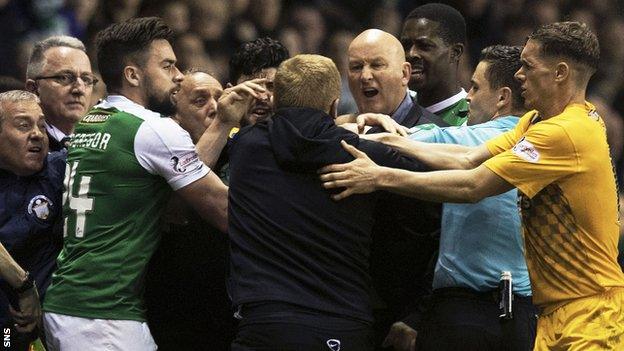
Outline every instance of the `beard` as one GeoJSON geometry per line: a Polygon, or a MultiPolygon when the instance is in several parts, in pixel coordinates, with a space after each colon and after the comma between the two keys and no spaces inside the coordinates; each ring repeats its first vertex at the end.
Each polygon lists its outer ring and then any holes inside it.
{"type": "Polygon", "coordinates": [[[169,92],[160,93],[154,89],[152,82],[149,78],[146,83],[147,103],[146,108],[155,112],[159,113],[164,116],[173,116],[176,111],[176,107],[174,103],[171,98],[169,92]]]}

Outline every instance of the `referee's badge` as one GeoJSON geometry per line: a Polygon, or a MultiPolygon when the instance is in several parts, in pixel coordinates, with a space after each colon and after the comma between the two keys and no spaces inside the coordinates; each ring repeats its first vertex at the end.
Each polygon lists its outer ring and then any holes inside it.
{"type": "Polygon", "coordinates": [[[37,195],[31,199],[28,205],[27,209],[29,214],[34,216],[41,220],[47,220],[50,215],[51,209],[53,205],[52,201],[44,195],[37,195]]]}

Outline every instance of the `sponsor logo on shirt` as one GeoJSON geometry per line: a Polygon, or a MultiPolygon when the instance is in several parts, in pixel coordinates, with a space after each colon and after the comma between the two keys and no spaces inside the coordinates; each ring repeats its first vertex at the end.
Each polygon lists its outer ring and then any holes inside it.
{"type": "Polygon", "coordinates": [[[84,117],[81,121],[83,123],[101,123],[107,121],[107,119],[111,116],[107,114],[89,114],[84,117]]]}
{"type": "Polygon", "coordinates": [[[201,166],[197,153],[193,151],[180,156],[175,156],[171,157],[170,163],[175,171],[179,173],[185,173],[189,166],[196,165],[192,168],[196,168],[201,166]]]}
{"type": "Polygon", "coordinates": [[[41,220],[46,220],[50,217],[51,208],[53,204],[50,199],[43,195],[37,195],[30,200],[27,210],[29,214],[34,216],[41,220]]]}
{"type": "Polygon", "coordinates": [[[330,339],[326,341],[327,346],[333,351],[340,351],[341,344],[340,340],[336,339],[330,339]]]}
{"type": "Polygon", "coordinates": [[[512,149],[512,152],[518,156],[532,163],[537,163],[540,158],[540,154],[535,148],[533,144],[532,144],[523,137],[512,149]]]}
{"type": "Polygon", "coordinates": [[[600,119],[600,115],[598,114],[596,110],[593,109],[588,112],[588,115],[592,120],[597,121],[600,119]]]}

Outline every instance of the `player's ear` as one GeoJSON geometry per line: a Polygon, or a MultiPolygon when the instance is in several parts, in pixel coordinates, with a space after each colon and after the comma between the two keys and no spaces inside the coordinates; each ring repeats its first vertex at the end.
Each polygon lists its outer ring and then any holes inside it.
{"type": "Polygon", "coordinates": [[[330,106],[329,112],[329,116],[333,118],[331,119],[336,119],[337,115],[337,111],[339,102],[339,98],[338,98],[334,100],[330,106]]]}
{"type": "Polygon", "coordinates": [[[140,84],[140,82],[142,74],[140,70],[141,69],[136,66],[130,65],[124,67],[123,71],[123,75],[125,80],[129,86],[134,87],[138,87],[140,84]]]}

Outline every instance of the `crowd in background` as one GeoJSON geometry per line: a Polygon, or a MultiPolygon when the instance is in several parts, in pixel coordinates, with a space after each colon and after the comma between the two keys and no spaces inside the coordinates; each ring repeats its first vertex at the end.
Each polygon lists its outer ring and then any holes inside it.
{"type": "MultiPolygon", "coordinates": [[[[126,59],[123,55],[115,53],[109,54],[108,59],[100,54],[114,52],[113,48],[99,45],[96,55],[94,44],[95,34],[104,32],[111,23],[124,22],[128,19],[144,16],[160,16],[173,30],[175,35],[171,41],[178,60],[177,66],[183,71],[191,68],[204,70],[210,73],[227,87],[226,82],[234,84],[239,82],[235,72],[227,72],[238,55],[232,55],[240,44],[261,37],[269,36],[280,40],[288,48],[291,56],[303,53],[316,53],[326,55],[332,58],[338,67],[342,76],[342,94],[339,114],[357,112],[357,107],[350,93],[346,78],[349,72],[349,80],[353,80],[354,60],[355,55],[350,45],[357,48],[353,43],[355,35],[365,28],[377,28],[382,29],[399,37],[401,32],[406,33],[406,29],[401,30],[402,23],[406,21],[405,16],[413,8],[426,2],[408,1],[379,1],[372,4],[348,0],[331,2],[323,0],[312,1],[248,0],[233,0],[228,2],[221,0],[122,0],[104,1],[38,0],[22,1],[0,0],[0,24],[3,38],[0,42],[0,84],[5,91],[13,83],[13,89],[23,89],[26,66],[34,43],[51,35],[66,34],[82,39],[87,47],[86,52],[91,58],[94,72],[101,83],[96,85],[97,79],[91,75],[90,69],[80,68],[77,73],[56,75],[55,72],[33,75],[31,61],[28,68],[31,88],[38,89],[40,95],[43,88],[33,85],[41,80],[53,80],[64,87],[92,89],[91,105],[105,96],[106,90],[103,80],[109,83],[109,92],[125,96],[121,90],[128,88],[115,86],[115,82],[110,79],[110,62],[116,62],[115,58],[126,59]],[[99,57],[104,80],[98,73],[97,62],[93,61],[95,57],[99,57]],[[347,56],[350,60],[351,72],[347,71],[347,56]],[[82,83],[76,86],[79,78],[82,83]]],[[[624,31],[624,17],[620,15],[622,5],[618,2],[609,0],[596,1],[588,4],[578,1],[553,0],[549,1],[498,1],[479,0],[466,3],[457,1],[448,3],[460,10],[466,19],[469,35],[466,47],[459,63],[460,73],[457,78],[455,69],[450,74],[435,74],[436,77],[451,77],[454,83],[458,79],[467,91],[471,87],[470,78],[475,66],[480,59],[479,54],[483,47],[496,43],[519,45],[524,44],[527,36],[542,24],[565,20],[573,20],[587,23],[599,36],[602,47],[602,55],[597,73],[590,83],[587,99],[596,105],[607,126],[607,133],[615,169],[619,171],[620,183],[624,173],[624,102],[620,102],[624,91],[624,82],[621,70],[624,63],[624,50],[617,46],[619,33],[624,31]]],[[[598,190],[600,184],[606,184],[590,174],[593,185],[587,187],[574,185],[572,191],[581,193],[585,191],[602,195],[615,192],[614,184],[609,181],[610,191],[598,190]]],[[[161,67],[173,72],[172,81],[177,84],[182,81],[181,75],[173,65],[174,59],[163,60],[171,68],[161,67]]],[[[155,89],[150,76],[143,78],[149,83],[142,86],[148,96],[145,102],[153,104],[151,95],[155,89]]],[[[606,172],[611,180],[611,165],[607,156],[606,146],[603,142],[603,167],[599,168],[606,172]]],[[[54,313],[66,314],[67,310],[54,311],[54,300],[47,296],[46,303],[52,306],[48,324],[56,322],[54,313]]],[[[469,102],[471,113],[479,107],[476,97],[473,102],[471,94],[463,100],[467,111],[469,102]]],[[[401,62],[403,58],[402,46],[408,45],[387,34],[396,44],[395,49],[401,62]]],[[[411,88],[417,92],[418,103],[423,103],[428,100],[425,89],[411,88]]],[[[110,42],[119,43],[124,33],[146,33],[146,30],[135,31],[126,29],[114,33],[121,36],[110,42]]],[[[47,326],[49,334],[63,341],[64,337],[57,331],[70,330],[74,328],[61,328],[56,331],[47,326]]],[[[255,306],[248,302],[238,303],[234,300],[234,305],[238,307],[238,312],[250,307],[252,312],[255,306]]],[[[577,61],[578,55],[571,58],[575,65],[580,62],[583,66],[588,62],[595,63],[597,55],[589,55],[590,59],[583,61],[577,61]]],[[[32,284],[19,284],[14,290],[18,292],[24,288],[32,290],[37,288],[32,284]]],[[[412,102],[410,95],[406,94],[404,84],[399,92],[404,101],[412,102]]],[[[558,90],[563,85],[556,84],[541,90],[542,93],[558,90]]],[[[279,191],[278,197],[268,202],[271,206],[259,206],[265,208],[275,205],[278,199],[287,198],[279,191]]],[[[570,133],[588,145],[589,136],[570,133]]],[[[590,224],[603,223],[599,217],[591,215],[589,220],[590,224]]],[[[472,78],[474,83],[470,93],[474,94],[478,86],[476,74],[472,78]]],[[[525,58],[524,66],[519,72],[524,72],[531,63],[530,58],[525,58]]],[[[592,34],[593,52],[598,53],[596,39],[592,34]]],[[[83,45],[79,53],[89,66],[83,45]]],[[[269,101],[268,94],[262,94],[262,98],[256,96],[256,100],[269,101]]],[[[178,156],[170,158],[174,162],[174,170],[180,172],[177,168],[178,156]]],[[[71,135],[91,135],[88,133],[70,131],[71,135]]],[[[510,205],[515,212],[516,206],[515,195],[510,205]]],[[[358,99],[359,113],[366,112],[358,99]]],[[[154,110],[162,115],[170,115],[173,111],[165,112],[154,110]]],[[[527,103],[526,106],[541,111],[537,106],[527,103]]],[[[226,88],[223,100],[227,99],[230,90],[226,88]]],[[[59,142],[67,147],[64,141],[70,138],[59,138],[59,142]]],[[[620,188],[620,204],[624,199],[624,194],[620,188]]],[[[594,211],[610,212],[602,208],[597,211],[597,206],[593,206],[594,211]]],[[[565,215],[558,214],[556,220],[560,222],[565,215]]],[[[172,101],[166,99],[172,110],[175,106],[172,101]]],[[[237,197],[230,191],[230,202],[237,197]]],[[[602,128],[596,133],[604,139],[602,128]]],[[[132,96],[137,90],[124,91],[132,96]]],[[[587,81],[583,81],[583,99],[585,90],[587,81]]],[[[514,115],[522,115],[525,111],[515,111],[514,115]]],[[[548,141],[545,145],[558,145],[558,143],[548,141]]],[[[181,96],[182,89],[171,95],[181,96]]],[[[532,46],[528,43],[525,50],[531,51],[532,46]]],[[[370,55],[371,48],[361,50],[370,55]]],[[[356,98],[365,93],[355,91],[356,98]]],[[[68,296],[65,292],[61,291],[57,296],[68,296]]],[[[559,101],[570,101],[564,95],[559,101]]],[[[171,49],[167,43],[166,48],[173,57],[171,49]]],[[[156,115],[154,121],[165,120],[156,115]]],[[[282,91],[303,91],[290,88],[282,91]]],[[[491,296],[490,292],[486,290],[488,302],[491,296]]],[[[77,142],[71,142],[74,147],[79,148],[77,142]]],[[[82,232],[76,229],[75,238],[82,232]]],[[[412,56],[415,49],[411,47],[409,51],[412,56]]],[[[525,72],[515,75],[527,77],[525,72]]],[[[230,237],[234,232],[230,223],[230,237]]],[[[49,113],[44,111],[49,124],[49,113]]],[[[252,155],[248,152],[239,152],[247,156],[252,155]]],[[[544,94],[537,93],[539,97],[545,99],[544,94]]],[[[335,78],[339,74],[334,66],[335,78]]],[[[25,277],[28,282],[29,273],[25,272],[25,277]]],[[[133,38],[128,41],[134,43],[138,40],[133,38]]],[[[414,211],[404,211],[412,216],[414,211]]],[[[314,189],[318,190],[315,177],[314,189]]],[[[567,155],[573,155],[573,152],[563,152],[567,155]]],[[[457,59],[451,62],[456,67],[457,59]]],[[[244,173],[249,174],[254,172],[243,172],[239,170],[240,174],[244,173]]],[[[611,240],[611,249],[616,241],[611,240]]],[[[240,274],[249,277],[255,274],[240,274]]],[[[451,125],[459,126],[463,121],[451,125]]],[[[7,210],[13,206],[2,206],[7,210]]],[[[528,316],[532,318],[535,314],[531,312],[528,316]]],[[[260,183],[271,184],[270,180],[260,183]]],[[[372,177],[372,179],[381,179],[384,177],[372,177]]],[[[337,92],[338,82],[333,91],[337,92]]],[[[591,67],[592,73],[595,68],[592,63],[591,67]]],[[[439,341],[444,338],[431,338],[439,341]]],[[[388,113],[384,111],[373,111],[380,113],[388,113]]],[[[588,182],[580,182],[577,184],[588,184],[588,182]]],[[[243,191],[248,195],[252,191],[243,191]]],[[[84,100],[89,101],[89,94],[84,100]]],[[[109,97],[112,102],[116,97],[109,97]]],[[[184,83],[191,81],[185,78],[184,83]]],[[[310,97],[316,94],[305,94],[310,97]]],[[[75,175],[75,171],[71,176],[72,180],[75,175]]],[[[362,216],[369,219],[373,216],[362,216]]],[[[250,227],[258,228],[259,224],[250,227]]],[[[624,233],[623,225],[620,234],[624,233]]],[[[516,292],[509,290],[510,295],[516,292]]],[[[225,193],[221,186],[221,194],[225,193]]],[[[611,218],[609,226],[614,222],[611,218]]],[[[409,263],[405,267],[413,267],[409,263]]],[[[238,161],[242,164],[251,163],[238,161]]],[[[413,67],[419,67],[414,62],[413,67]]],[[[314,75],[306,74],[308,78],[314,75]]],[[[438,159],[448,159],[446,156],[438,159]]],[[[555,266],[554,272],[559,272],[555,266]]],[[[324,192],[323,199],[327,200],[324,192]]],[[[575,246],[569,244],[567,248],[575,246]]],[[[415,75],[419,74],[416,68],[415,75]]],[[[432,152],[429,148],[426,153],[432,152]]],[[[254,249],[249,251],[260,252],[254,249]]],[[[582,41],[572,40],[576,43],[582,41]]],[[[223,91],[221,86],[218,91],[223,91]]],[[[393,110],[399,111],[400,107],[393,110]]],[[[192,149],[193,145],[187,145],[192,149]]],[[[67,289],[73,291],[78,289],[67,289]]]]}
{"type": "MultiPolygon", "coordinates": [[[[356,33],[366,28],[378,28],[399,36],[402,18],[413,8],[429,1],[387,0],[366,4],[353,0],[330,1],[326,0],[304,1],[282,0],[123,0],[0,0],[0,75],[24,80],[26,64],[33,42],[54,34],[67,34],[82,39],[92,54],[94,34],[111,23],[139,16],[160,15],[176,33],[174,47],[181,70],[197,66],[213,72],[224,83],[228,82],[228,60],[239,44],[266,35],[276,38],[283,42],[293,56],[300,53],[317,53],[329,56],[334,60],[344,77],[346,73],[346,49],[356,33]]],[[[598,35],[602,46],[600,69],[590,83],[590,100],[597,105],[608,126],[608,136],[620,181],[624,172],[624,73],[624,45],[615,45],[624,35],[624,3],[617,0],[512,0],[508,1],[476,0],[472,1],[442,1],[460,10],[466,19],[468,31],[468,55],[462,55],[461,76],[464,87],[469,89],[469,79],[481,48],[494,44],[522,45],[527,35],[539,25],[562,20],[576,20],[587,23],[598,35]]],[[[355,112],[356,108],[344,78],[341,113],[355,112]]],[[[99,83],[93,95],[93,103],[103,96],[106,87],[99,83]]]]}
{"type": "MultiPolygon", "coordinates": [[[[401,22],[409,10],[428,1],[390,0],[376,1],[374,6],[353,0],[328,1],[256,0],[109,0],[0,0],[0,75],[23,80],[28,56],[33,42],[54,34],[67,34],[81,39],[92,52],[94,34],[111,23],[125,20],[132,17],[155,15],[161,16],[177,32],[174,47],[181,70],[193,67],[202,67],[214,72],[223,83],[228,81],[227,62],[239,44],[266,35],[279,39],[286,45],[292,56],[301,53],[318,53],[332,57],[344,76],[346,69],[346,49],[356,33],[366,28],[378,28],[399,36],[401,22]]],[[[477,0],[473,1],[443,1],[459,9],[466,18],[468,31],[468,55],[463,55],[462,78],[465,87],[469,89],[469,78],[481,48],[496,43],[522,46],[527,35],[538,25],[567,19],[585,22],[597,33],[602,44],[602,54],[600,68],[590,84],[591,101],[596,103],[609,126],[609,138],[621,181],[624,167],[622,153],[624,139],[624,45],[610,45],[624,36],[624,3],[616,0],[512,0],[508,1],[477,0]]],[[[350,96],[345,82],[341,112],[355,112],[355,104],[350,96]]],[[[101,84],[93,95],[96,100],[105,93],[101,84]]]]}

